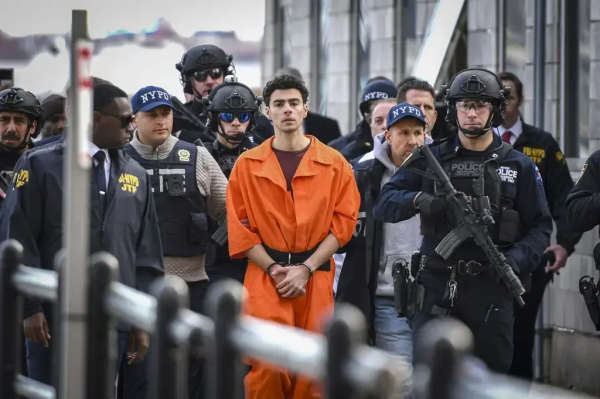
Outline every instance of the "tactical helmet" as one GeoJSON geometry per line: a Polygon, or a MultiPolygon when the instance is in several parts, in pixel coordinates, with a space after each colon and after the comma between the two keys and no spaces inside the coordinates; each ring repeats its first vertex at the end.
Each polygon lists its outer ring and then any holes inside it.
{"type": "Polygon", "coordinates": [[[218,68],[223,68],[224,72],[224,77],[235,73],[235,68],[232,62],[233,56],[225,53],[225,51],[214,45],[199,45],[190,49],[184,53],[180,62],[175,65],[177,70],[181,73],[181,82],[184,87],[189,77],[192,73],[203,70],[218,68]]]}
{"type": "Polygon", "coordinates": [[[504,112],[508,103],[508,97],[510,93],[510,88],[504,86],[498,76],[489,70],[477,68],[470,68],[462,71],[455,75],[448,84],[441,87],[444,94],[443,100],[448,107],[448,112],[446,118],[447,122],[457,127],[466,134],[478,136],[482,135],[492,127],[500,126],[504,121],[504,112]],[[479,100],[491,103],[492,107],[491,113],[485,126],[477,132],[460,127],[457,121],[456,106],[456,102],[463,100],[479,100]]]}
{"type": "MultiPolygon", "coordinates": [[[[38,99],[30,92],[17,87],[12,88],[0,92],[0,111],[11,111],[23,113],[31,117],[31,121],[28,126],[28,130],[31,126],[33,121],[37,122],[36,130],[30,137],[36,137],[41,129],[43,120],[43,112],[42,107],[38,99]]],[[[22,149],[26,146],[29,137],[25,137],[22,144],[18,149],[22,149]]]]}
{"type": "MultiPolygon", "coordinates": [[[[225,82],[213,89],[208,96],[203,98],[204,112],[209,120],[209,129],[222,135],[229,141],[230,137],[222,134],[218,129],[219,123],[218,113],[231,113],[236,115],[242,113],[250,113],[250,122],[244,136],[254,129],[260,114],[260,106],[263,101],[262,97],[256,96],[252,90],[247,86],[238,82],[236,76],[229,76],[225,78],[225,82]]],[[[238,143],[242,141],[244,137],[239,137],[232,142],[238,143]]]]}

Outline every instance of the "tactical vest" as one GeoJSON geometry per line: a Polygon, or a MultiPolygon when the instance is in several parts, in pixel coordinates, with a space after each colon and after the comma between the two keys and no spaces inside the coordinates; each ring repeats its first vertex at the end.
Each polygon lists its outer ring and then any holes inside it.
{"type": "Polygon", "coordinates": [[[219,165],[226,178],[229,179],[232,169],[240,154],[250,149],[247,145],[246,141],[243,141],[237,148],[233,149],[227,148],[220,144],[218,140],[213,141],[215,142],[209,143],[204,143],[204,145],[211,153],[216,161],[219,165]]]}
{"type": "MultiPolygon", "coordinates": [[[[455,157],[452,151],[442,155],[440,163],[456,190],[463,192],[472,199],[473,209],[481,214],[483,208],[488,208],[483,197],[487,196],[489,200],[489,209],[496,223],[487,228],[494,242],[499,246],[508,245],[518,240],[521,229],[519,214],[513,208],[512,200],[504,196],[502,192],[502,183],[498,173],[498,169],[502,160],[513,147],[504,143],[500,151],[486,154],[486,158],[469,158],[455,157]]],[[[421,235],[437,240],[441,240],[456,226],[456,222],[451,211],[447,211],[445,216],[421,214],[421,235]]],[[[435,195],[442,196],[446,194],[443,189],[435,184],[435,195]]]]}
{"type": "Polygon", "coordinates": [[[197,147],[192,144],[178,140],[169,155],[163,160],[143,159],[131,145],[126,146],[126,152],[147,171],[151,184],[159,224],[162,247],[164,256],[175,257],[189,257],[205,254],[210,243],[210,235],[208,231],[208,219],[205,199],[201,195],[197,186],[196,171],[197,147]]]}

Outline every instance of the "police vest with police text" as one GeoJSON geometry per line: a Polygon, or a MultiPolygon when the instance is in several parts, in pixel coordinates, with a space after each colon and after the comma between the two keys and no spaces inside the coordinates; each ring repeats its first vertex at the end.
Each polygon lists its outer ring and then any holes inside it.
{"type": "Polygon", "coordinates": [[[210,243],[210,235],[208,231],[208,219],[205,199],[201,195],[197,186],[196,172],[197,152],[197,147],[179,139],[169,154],[165,159],[160,160],[144,159],[130,144],[126,148],[126,152],[146,170],[149,176],[153,193],[159,226],[164,257],[189,257],[205,254],[210,243]]]}
{"type": "MultiPolygon", "coordinates": [[[[479,212],[485,204],[482,200],[486,195],[489,201],[489,207],[495,222],[492,226],[488,227],[491,237],[496,244],[501,246],[511,244],[517,240],[521,230],[519,214],[513,208],[512,201],[503,196],[501,181],[510,177],[501,174],[517,173],[500,165],[501,161],[513,148],[504,142],[498,152],[487,153],[485,157],[479,158],[455,157],[453,151],[447,152],[443,155],[440,163],[457,191],[462,192],[472,198],[474,211],[479,212]]],[[[457,225],[451,212],[446,212],[445,216],[421,214],[421,235],[437,240],[441,240],[457,225]]],[[[445,196],[443,189],[438,189],[436,184],[436,195],[445,196]]]]}

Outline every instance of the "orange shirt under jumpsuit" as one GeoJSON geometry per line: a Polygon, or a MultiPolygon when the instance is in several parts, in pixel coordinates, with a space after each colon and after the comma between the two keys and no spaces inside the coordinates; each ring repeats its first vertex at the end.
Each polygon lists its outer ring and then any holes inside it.
{"type": "MultiPolygon", "coordinates": [[[[259,244],[284,252],[302,252],[314,248],[331,232],[342,246],[350,240],[356,225],[360,198],[351,167],[339,152],[325,145],[308,134],[311,142],[298,167],[292,181],[293,199],[291,193],[287,191],[287,184],[278,160],[271,147],[274,136],[259,146],[243,153],[236,162],[229,180],[227,192],[227,203],[229,246],[230,255],[235,258],[244,257],[244,252],[259,244]],[[248,218],[250,229],[242,225],[241,220],[248,218]]],[[[291,299],[281,298],[275,287],[275,282],[265,271],[249,261],[244,283],[248,294],[244,303],[244,313],[259,318],[312,331],[322,332],[322,324],[333,311],[333,283],[335,272],[335,263],[330,259],[331,271],[315,271],[307,283],[305,295],[291,299]]],[[[251,361],[252,369],[245,379],[246,399],[289,399],[320,398],[320,387],[306,379],[295,376],[255,361],[251,361]]]]}

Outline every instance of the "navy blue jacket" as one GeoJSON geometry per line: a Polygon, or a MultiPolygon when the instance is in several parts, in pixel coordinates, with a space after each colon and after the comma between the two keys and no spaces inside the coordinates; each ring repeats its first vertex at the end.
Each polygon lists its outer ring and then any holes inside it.
{"type": "Polygon", "coordinates": [[[596,226],[600,224],[600,150],[593,152],[587,160],[575,185],[568,196],[566,201],[568,221],[571,227],[578,232],[582,233],[592,229],[596,226]]]}
{"type": "MultiPolygon", "coordinates": [[[[136,162],[119,150],[110,150],[111,168],[104,212],[100,206],[100,197],[97,183],[92,178],[90,212],[90,252],[107,251],[119,260],[119,278],[122,283],[146,292],[152,280],[163,275],[163,258],[156,214],[150,184],[145,170],[136,162]]],[[[24,246],[24,265],[46,269],[53,269],[55,256],[62,246],[63,234],[63,197],[64,191],[63,158],[66,142],[62,140],[43,146],[36,147],[24,153],[15,167],[15,172],[0,217],[0,239],[14,238],[24,246]]],[[[24,318],[42,311],[42,300],[29,298],[25,303],[24,318]]]]}
{"type": "Polygon", "coordinates": [[[567,221],[566,200],[574,185],[566,160],[557,142],[551,134],[533,126],[523,123],[522,132],[513,145],[514,149],[519,151],[530,157],[539,170],[544,182],[544,189],[549,209],[557,228],[556,239],[557,243],[565,248],[569,254],[573,253],[576,245],[581,237],[581,233],[571,229],[567,221]]]}
{"type": "MultiPolygon", "coordinates": [[[[502,178],[501,195],[513,201],[513,209],[519,213],[522,229],[519,239],[503,251],[506,256],[514,259],[522,273],[529,273],[539,265],[541,256],[549,245],[553,227],[544,192],[542,179],[536,166],[529,157],[515,150],[510,150],[501,161],[499,166],[511,172],[511,178],[502,178]]],[[[402,167],[382,189],[374,208],[374,217],[378,220],[391,223],[407,220],[417,213],[413,201],[416,194],[421,191],[434,194],[434,181],[402,167]]],[[[451,157],[463,157],[464,151],[457,136],[442,144],[430,146],[433,154],[439,161],[444,154],[453,153],[451,157]]],[[[483,261],[487,259],[477,259],[472,243],[464,242],[452,256],[451,260],[477,260],[483,261]]],[[[440,257],[435,251],[439,241],[425,236],[421,248],[421,254],[432,257],[440,257]]],[[[499,153],[503,141],[494,134],[494,141],[486,152],[499,153]]]]}

